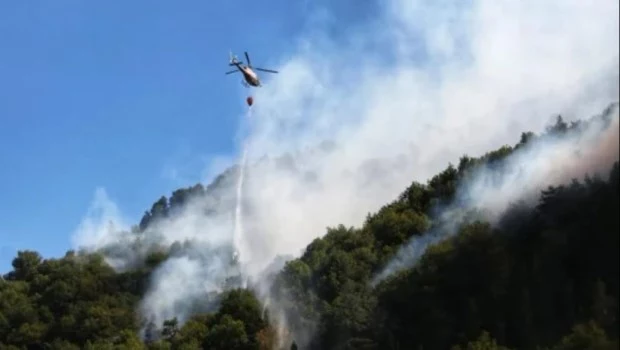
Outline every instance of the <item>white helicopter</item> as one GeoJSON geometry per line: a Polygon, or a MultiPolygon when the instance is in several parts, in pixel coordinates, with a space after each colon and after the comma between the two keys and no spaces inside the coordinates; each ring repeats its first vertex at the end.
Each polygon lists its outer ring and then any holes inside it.
{"type": "Polygon", "coordinates": [[[272,73],[278,73],[278,71],[256,67],[252,67],[250,59],[248,53],[244,52],[247,61],[247,65],[240,61],[230,51],[230,59],[229,65],[238,67],[237,69],[224,73],[226,74],[230,74],[238,72],[242,72],[244,79],[244,85],[247,87],[251,86],[256,87],[260,87],[261,83],[259,77],[253,70],[272,73]]]}

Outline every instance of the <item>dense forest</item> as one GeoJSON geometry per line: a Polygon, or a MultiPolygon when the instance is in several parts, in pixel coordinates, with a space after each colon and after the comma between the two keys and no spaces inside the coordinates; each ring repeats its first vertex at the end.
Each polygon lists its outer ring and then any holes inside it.
{"type": "MultiPolygon", "coordinates": [[[[273,349],[279,347],[290,349],[618,349],[619,323],[619,163],[610,164],[606,176],[592,176],[585,172],[581,178],[541,190],[534,203],[516,202],[496,221],[486,220],[484,215],[473,214],[452,226],[437,226],[433,215],[435,207],[458,202],[458,188],[482,167],[500,173],[507,158],[541,139],[579,133],[586,123],[610,121],[615,104],[601,114],[585,121],[567,124],[561,118],[543,134],[524,133],[515,147],[506,146],[477,158],[463,156],[457,166],[450,165],[425,184],[414,182],[395,200],[369,216],[359,227],[335,226],[309,244],[301,256],[288,262],[274,275],[270,295],[280,303],[278,311],[265,306],[250,286],[246,288],[231,287],[219,296],[219,305],[214,311],[198,312],[182,324],[175,318],[160,324],[147,323],[136,307],[146,291],[151,274],[170,254],[169,250],[157,250],[145,255],[141,263],[118,272],[104,260],[105,252],[91,253],[70,251],[60,259],[45,259],[35,251],[21,250],[13,260],[13,269],[0,279],[0,349],[273,349]],[[451,230],[422,253],[416,264],[395,272],[375,285],[372,281],[412,238],[423,236],[433,230],[451,230]],[[276,312],[287,314],[287,328],[283,331],[273,323],[276,312]]],[[[206,188],[198,185],[175,191],[170,199],[161,197],[133,230],[141,231],[160,216],[173,215],[189,198],[214,193],[226,174],[206,188]]]]}

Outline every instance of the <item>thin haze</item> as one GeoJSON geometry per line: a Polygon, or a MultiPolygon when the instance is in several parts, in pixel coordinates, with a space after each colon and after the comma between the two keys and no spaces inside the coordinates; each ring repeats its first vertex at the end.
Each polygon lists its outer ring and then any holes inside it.
{"type": "Polygon", "coordinates": [[[298,167],[313,174],[313,182],[273,169],[254,170],[245,192],[261,225],[252,234],[252,239],[265,244],[249,258],[255,268],[266,264],[277,254],[296,254],[330,224],[360,225],[367,213],[392,200],[413,180],[424,181],[464,154],[478,155],[502,145],[516,143],[522,131],[541,131],[557,113],[566,113],[567,118],[590,116],[617,98],[618,22],[616,1],[600,1],[588,6],[581,1],[554,1],[542,3],[534,1],[477,1],[465,9],[446,1],[425,6],[421,1],[395,1],[385,8],[377,27],[360,34],[351,33],[351,45],[334,47],[325,37],[309,41],[299,54],[282,64],[281,74],[256,94],[256,105],[249,138],[250,156],[277,155],[315,146],[327,139],[335,141],[337,149],[328,155],[300,161],[298,167]],[[377,64],[378,59],[358,42],[375,39],[369,35],[391,40],[395,63],[388,66],[377,64]],[[371,167],[375,172],[369,180],[367,161],[379,158],[384,168],[371,167]],[[418,65],[414,58],[421,55],[414,50],[423,50],[429,61],[418,65]],[[610,78],[614,84],[604,84],[610,78]]]}
{"type": "MultiPolygon", "coordinates": [[[[505,144],[515,144],[523,131],[541,132],[557,113],[562,113],[568,120],[590,116],[618,98],[618,2],[613,0],[586,2],[580,0],[520,1],[483,0],[466,2],[452,1],[397,1],[385,2],[379,14],[365,28],[352,28],[344,40],[334,40],[319,28],[302,40],[295,55],[281,58],[279,65],[270,64],[281,74],[263,77],[266,86],[255,90],[253,114],[244,127],[247,132],[249,170],[243,192],[247,214],[244,218],[241,261],[246,275],[256,277],[278,255],[298,255],[311,240],[324,234],[326,226],[341,224],[359,226],[367,214],[394,199],[414,180],[423,182],[465,154],[476,156],[505,144]],[[290,152],[296,171],[266,163],[251,167],[264,155],[276,157],[290,152]],[[330,151],[316,150],[326,139],[336,146],[330,151]]],[[[186,316],[188,308],[174,306],[194,296],[200,298],[213,287],[195,281],[217,278],[205,272],[208,266],[186,260],[172,260],[163,265],[156,275],[144,306],[160,322],[171,315],[186,316]],[[184,293],[174,292],[165,285],[173,285],[184,293]]],[[[191,238],[214,245],[233,243],[232,211],[222,211],[221,218],[198,224],[196,211],[188,210],[187,216],[176,219],[172,230],[165,224],[156,229],[169,241],[191,238]]],[[[234,187],[231,183],[229,199],[234,200],[234,187]]],[[[223,260],[212,266],[226,266],[223,260]]],[[[104,232],[91,226],[91,232],[104,232]]]]}
{"type": "Polygon", "coordinates": [[[501,169],[478,168],[473,175],[462,183],[455,194],[457,200],[447,207],[438,209],[439,214],[435,219],[439,224],[428,232],[413,238],[398,251],[396,255],[372,281],[373,286],[392,274],[414,265],[425,251],[429,244],[435,243],[457,232],[457,228],[473,210],[493,224],[497,224],[510,205],[521,203],[533,207],[537,202],[541,192],[550,185],[567,184],[574,179],[581,179],[586,175],[607,178],[611,165],[619,160],[619,123],[617,103],[603,119],[596,118],[581,124],[577,130],[561,136],[547,135],[529,141],[526,145],[516,150],[504,160],[501,169]]]}

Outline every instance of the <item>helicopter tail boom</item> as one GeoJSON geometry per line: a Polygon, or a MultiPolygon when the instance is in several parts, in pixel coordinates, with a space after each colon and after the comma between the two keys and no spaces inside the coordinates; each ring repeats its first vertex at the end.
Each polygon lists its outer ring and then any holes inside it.
{"type": "Polygon", "coordinates": [[[229,66],[234,66],[238,64],[242,64],[244,62],[239,61],[236,55],[233,55],[232,51],[229,51],[229,66]]]}

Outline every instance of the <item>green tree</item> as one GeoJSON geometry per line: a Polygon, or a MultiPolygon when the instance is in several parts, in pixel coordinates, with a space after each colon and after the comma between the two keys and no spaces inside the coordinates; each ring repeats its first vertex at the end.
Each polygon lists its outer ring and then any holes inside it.
{"type": "Polygon", "coordinates": [[[604,330],[599,327],[594,321],[591,321],[586,323],[575,325],[572,330],[571,334],[564,337],[561,340],[552,350],[604,350],[617,349],[617,344],[612,348],[613,343],[607,338],[604,330]]]}
{"type": "Polygon", "coordinates": [[[249,349],[249,343],[248,336],[245,330],[244,324],[242,321],[233,319],[230,315],[226,314],[221,317],[220,321],[211,328],[208,333],[203,346],[208,349],[219,350],[242,350],[249,349]]]}

